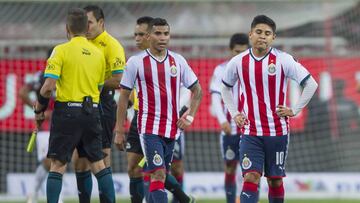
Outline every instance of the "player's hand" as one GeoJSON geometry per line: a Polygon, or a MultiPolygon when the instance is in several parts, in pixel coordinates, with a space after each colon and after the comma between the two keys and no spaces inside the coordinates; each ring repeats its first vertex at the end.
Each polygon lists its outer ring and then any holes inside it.
{"type": "Polygon", "coordinates": [[[242,128],[247,122],[247,117],[242,113],[241,113],[237,115],[233,118],[238,127],[242,128]]]}
{"type": "Polygon", "coordinates": [[[126,147],[125,148],[126,143],[124,142],[126,142],[125,138],[125,134],[122,132],[124,131],[118,130],[115,131],[115,135],[114,142],[115,144],[118,149],[118,150],[123,151],[125,151],[126,147]]]}
{"type": "Polygon", "coordinates": [[[183,130],[184,130],[191,125],[191,122],[186,119],[185,117],[181,117],[177,122],[177,127],[183,130]]]}
{"type": "Polygon", "coordinates": [[[287,116],[291,117],[295,116],[295,115],[292,110],[291,108],[285,106],[279,105],[276,108],[276,112],[279,117],[287,117],[287,116]]]}
{"type": "Polygon", "coordinates": [[[221,125],[222,132],[223,130],[226,135],[231,135],[231,127],[229,122],[225,122],[221,124],[221,125]]]}
{"type": "Polygon", "coordinates": [[[40,112],[40,113],[35,114],[36,127],[37,129],[41,129],[41,126],[45,119],[45,115],[44,112],[40,112]]]}

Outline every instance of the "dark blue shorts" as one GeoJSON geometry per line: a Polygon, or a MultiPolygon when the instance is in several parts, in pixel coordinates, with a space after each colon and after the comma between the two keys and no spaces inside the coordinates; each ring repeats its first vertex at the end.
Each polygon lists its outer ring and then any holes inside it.
{"type": "Polygon", "coordinates": [[[175,141],[173,157],[173,161],[181,161],[183,157],[184,151],[184,146],[185,142],[184,137],[185,136],[183,132],[182,132],[178,139],[175,141]]]}
{"type": "Polygon", "coordinates": [[[287,155],[288,147],[288,135],[280,136],[255,136],[243,135],[240,143],[240,161],[243,174],[244,175],[249,172],[255,171],[260,173],[261,175],[264,170],[264,176],[272,178],[282,177],[286,177],[285,170],[285,163],[287,155]]]}
{"type": "Polygon", "coordinates": [[[221,135],[220,138],[221,148],[223,159],[226,161],[238,161],[239,159],[239,153],[240,139],[241,139],[240,135],[233,135],[229,136],[225,135],[221,135]]]}
{"type": "Polygon", "coordinates": [[[140,137],[141,144],[146,160],[146,165],[144,168],[144,172],[150,173],[156,170],[163,168],[167,170],[168,171],[170,167],[173,155],[174,145],[175,145],[175,141],[174,139],[159,137],[161,136],[150,134],[141,134],[140,137]]]}

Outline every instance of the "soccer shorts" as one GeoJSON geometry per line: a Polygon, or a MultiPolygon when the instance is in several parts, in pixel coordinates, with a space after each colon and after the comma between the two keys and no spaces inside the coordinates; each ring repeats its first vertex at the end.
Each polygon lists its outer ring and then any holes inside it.
{"type": "Polygon", "coordinates": [[[141,144],[144,154],[146,161],[146,165],[144,168],[144,172],[149,173],[151,173],[159,169],[166,169],[166,171],[169,171],[173,155],[174,145],[175,145],[175,141],[174,139],[159,137],[161,136],[150,134],[141,134],[140,137],[141,144]]]}
{"type": "Polygon", "coordinates": [[[173,159],[172,162],[180,161],[184,158],[183,157],[185,150],[184,148],[185,144],[185,138],[184,138],[185,136],[183,132],[182,132],[178,138],[175,142],[173,155],[173,159]]]}
{"type": "Polygon", "coordinates": [[[231,136],[225,135],[221,135],[220,137],[220,141],[222,156],[225,161],[238,161],[239,159],[239,152],[241,135],[229,135],[231,136]]]}
{"type": "Polygon", "coordinates": [[[100,107],[101,123],[103,131],[102,132],[102,142],[103,148],[111,148],[114,133],[114,129],[116,122],[116,113],[117,105],[114,99],[113,98],[113,91],[104,91],[108,93],[106,93],[102,92],[100,99],[100,107]]]}
{"type": "Polygon", "coordinates": [[[285,171],[285,164],[287,155],[288,147],[288,135],[280,136],[257,136],[243,135],[240,143],[240,162],[243,174],[244,175],[249,172],[254,171],[258,171],[261,175],[264,170],[264,176],[271,178],[278,178],[286,176],[285,171]]]}
{"type": "Polygon", "coordinates": [[[49,146],[47,157],[56,159],[64,163],[71,161],[72,154],[75,148],[77,149],[80,157],[86,157],[91,163],[103,159],[104,155],[102,151],[102,129],[100,119],[99,111],[97,107],[93,107],[93,112],[90,114],[84,113],[81,107],[73,106],[69,107],[67,103],[55,102],[55,109],[52,115],[52,122],[50,131],[49,146]]]}
{"type": "Polygon", "coordinates": [[[50,132],[48,131],[39,131],[37,134],[36,140],[36,144],[37,156],[38,162],[40,162],[46,158],[48,152],[49,140],[50,132]]]}
{"type": "Polygon", "coordinates": [[[138,112],[136,110],[134,116],[132,119],[130,127],[127,138],[126,149],[127,152],[130,152],[138,154],[143,155],[143,151],[142,150],[139,136],[138,132],[137,121],[137,116],[138,112]]]}

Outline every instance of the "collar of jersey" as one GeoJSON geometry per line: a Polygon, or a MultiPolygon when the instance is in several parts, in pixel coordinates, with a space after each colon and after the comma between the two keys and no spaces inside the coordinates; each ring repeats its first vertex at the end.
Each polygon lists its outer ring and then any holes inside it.
{"type": "Polygon", "coordinates": [[[70,42],[71,41],[87,41],[86,37],[82,36],[78,36],[71,38],[70,42]]]}
{"type": "Polygon", "coordinates": [[[160,63],[162,63],[167,59],[168,55],[168,49],[166,49],[166,55],[163,60],[160,61],[154,56],[150,53],[149,49],[144,50],[148,53],[148,55],[156,61],[160,63]]]}
{"type": "Polygon", "coordinates": [[[108,34],[105,30],[94,39],[92,41],[96,42],[101,40],[105,38],[105,36],[109,35],[108,34]]]}
{"type": "Polygon", "coordinates": [[[250,54],[252,58],[256,61],[261,61],[268,56],[271,51],[272,51],[272,47],[270,47],[269,51],[262,57],[258,57],[254,56],[252,52],[252,48],[249,49],[250,54]]]}

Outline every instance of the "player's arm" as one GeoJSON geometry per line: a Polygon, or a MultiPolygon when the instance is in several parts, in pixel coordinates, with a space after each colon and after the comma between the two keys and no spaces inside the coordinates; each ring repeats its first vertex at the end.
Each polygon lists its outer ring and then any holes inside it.
{"type": "Polygon", "coordinates": [[[118,89],[123,73],[125,66],[126,61],[125,60],[125,53],[123,47],[117,42],[113,44],[112,45],[109,49],[110,50],[107,57],[108,64],[110,65],[111,69],[112,76],[108,79],[105,82],[104,87],[107,89],[118,89]]]}
{"type": "Polygon", "coordinates": [[[21,87],[18,94],[19,96],[25,104],[32,108],[34,106],[34,102],[30,99],[29,95],[31,91],[30,87],[28,86],[30,85],[25,84],[25,85],[21,87]]]}

